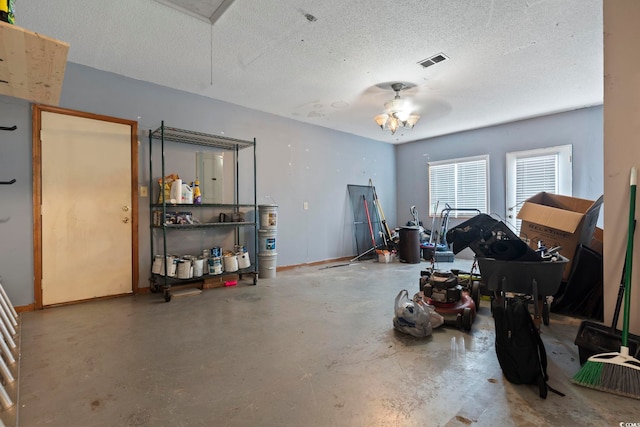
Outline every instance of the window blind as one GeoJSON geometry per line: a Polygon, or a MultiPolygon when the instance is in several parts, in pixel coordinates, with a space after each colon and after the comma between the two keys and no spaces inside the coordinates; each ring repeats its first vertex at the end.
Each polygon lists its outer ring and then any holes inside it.
{"type": "MultiPolygon", "coordinates": [[[[487,194],[487,157],[481,159],[465,160],[455,160],[448,162],[437,162],[429,165],[429,215],[438,215],[447,204],[452,208],[479,209],[483,214],[487,212],[488,199],[487,194]],[[437,212],[433,212],[437,203],[438,207],[437,212]]],[[[458,213],[454,211],[452,215],[456,217],[470,215],[463,212],[458,213]]]]}
{"type": "MultiPolygon", "coordinates": [[[[558,193],[558,154],[551,154],[542,156],[526,157],[516,159],[516,217],[524,201],[530,197],[540,192],[558,193]]],[[[517,219],[516,224],[517,232],[519,233],[521,224],[521,220],[517,219]]]]}

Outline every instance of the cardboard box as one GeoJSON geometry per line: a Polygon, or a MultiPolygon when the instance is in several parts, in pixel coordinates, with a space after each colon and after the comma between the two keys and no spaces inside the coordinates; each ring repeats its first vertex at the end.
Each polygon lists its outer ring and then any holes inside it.
{"type": "Polygon", "coordinates": [[[517,216],[522,222],[520,230],[520,238],[528,243],[530,247],[537,249],[539,240],[548,248],[561,246],[560,254],[569,259],[563,273],[563,280],[567,280],[578,244],[591,245],[601,206],[603,202],[603,195],[595,201],[541,192],[526,200],[523,204],[517,216]]]}
{"type": "Polygon", "coordinates": [[[210,275],[204,276],[203,285],[203,289],[211,289],[216,288],[223,287],[227,286],[226,282],[239,280],[239,276],[236,274],[228,274],[226,275],[210,275]]]}

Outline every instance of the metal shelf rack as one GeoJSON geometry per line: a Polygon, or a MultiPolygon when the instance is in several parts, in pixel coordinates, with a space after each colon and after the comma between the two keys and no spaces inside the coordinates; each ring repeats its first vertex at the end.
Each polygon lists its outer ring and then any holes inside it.
{"type": "MultiPolygon", "coordinates": [[[[162,203],[153,203],[154,197],[150,193],[150,241],[151,263],[153,264],[156,247],[165,260],[168,254],[167,241],[167,232],[211,229],[230,228],[234,230],[234,242],[239,245],[239,229],[245,227],[253,228],[254,237],[252,244],[254,252],[257,256],[258,246],[257,221],[241,222],[212,222],[193,224],[168,224],[163,220],[158,224],[154,224],[154,212],[162,212],[161,218],[167,218],[167,208],[194,209],[219,208],[230,208],[237,213],[242,208],[252,208],[257,216],[256,157],[256,140],[243,140],[165,126],[164,120],[157,129],[149,131],[149,170],[150,190],[154,186],[153,163],[153,151],[154,141],[159,141],[161,152],[161,191],[162,203]],[[179,143],[220,149],[232,152],[234,159],[234,203],[176,204],[169,203],[164,197],[165,177],[165,144],[169,141],[179,143]],[[239,151],[245,149],[253,149],[253,203],[239,203],[239,151]],[[160,232],[162,239],[162,248],[159,247],[159,236],[155,234],[160,232]]],[[[166,302],[170,301],[172,296],[171,288],[175,286],[190,286],[201,287],[205,276],[189,279],[181,279],[168,276],[166,261],[164,267],[164,274],[156,274],[152,272],[150,279],[152,292],[162,291],[166,302]]],[[[258,257],[254,256],[255,260],[250,267],[227,273],[241,276],[245,274],[253,275],[253,284],[257,285],[258,271],[258,257]]],[[[227,275],[224,271],[221,276],[227,275]]]]}

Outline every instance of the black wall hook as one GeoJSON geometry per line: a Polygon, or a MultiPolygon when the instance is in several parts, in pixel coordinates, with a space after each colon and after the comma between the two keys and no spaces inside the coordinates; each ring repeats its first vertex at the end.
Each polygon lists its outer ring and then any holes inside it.
{"type": "MultiPolygon", "coordinates": [[[[17,129],[17,126],[15,125],[11,127],[6,127],[0,126],[0,130],[9,131],[13,131],[17,129]]],[[[0,181],[0,185],[10,185],[16,182],[16,179],[13,179],[9,181],[0,181]]]]}

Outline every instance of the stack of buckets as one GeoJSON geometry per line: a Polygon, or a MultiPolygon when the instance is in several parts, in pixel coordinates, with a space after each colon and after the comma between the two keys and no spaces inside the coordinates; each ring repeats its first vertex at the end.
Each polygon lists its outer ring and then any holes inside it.
{"type": "Polygon", "coordinates": [[[277,254],[276,249],[277,227],[277,205],[259,205],[260,230],[258,230],[259,244],[259,278],[276,278],[276,270],[277,254]]]}

